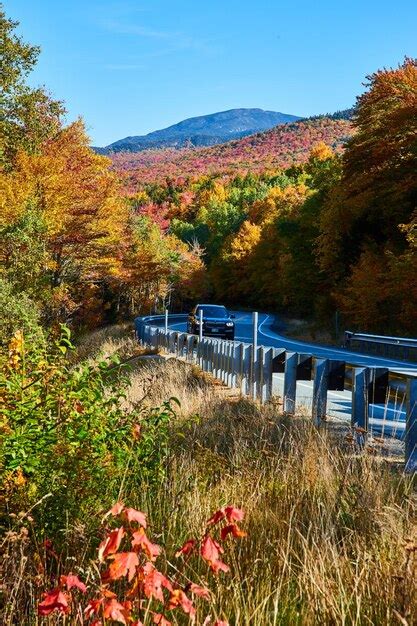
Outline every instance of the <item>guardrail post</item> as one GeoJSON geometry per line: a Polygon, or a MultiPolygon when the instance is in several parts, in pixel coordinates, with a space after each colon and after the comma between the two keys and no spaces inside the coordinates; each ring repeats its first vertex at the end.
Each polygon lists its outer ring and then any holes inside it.
{"type": "Polygon", "coordinates": [[[315,374],[313,386],[313,399],[312,416],[314,424],[318,427],[321,425],[322,420],[326,417],[327,399],[328,373],[328,359],[318,359],[316,362],[315,374]]]}
{"type": "Polygon", "coordinates": [[[369,402],[371,404],[385,404],[387,398],[387,394],[389,377],[389,372],[387,368],[381,367],[372,367],[370,370],[368,390],[369,402]]]}
{"type": "Polygon", "coordinates": [[[203,310],[204,309],[200,308],[199,313],[199,337],[200,341],[202,341],[203,335],[203,310]]]}
{"type": "Polygon", "coordinates": [[[251,381],[250,376],[251,378],[252,349],[252,345],[243,344],[242,357],[240,374],[241,380],[241,391],[243,395],[248,396],[250,395],[251,381]]]}
{"type": "Polygon", "coordinates": [[[232,381],[234,366],[234,358],[233,360],[234,352],[234,346],[233,342],[229,341],[228,342],[227,369],[227,385],[232,388],[232,381]]]}
{"type": "Polygon", "coordinates": [[[174,331],[170,331],[169,333],[168,348],[168,352],[170,353],[174,353],[175,351],[175,333],[174,331]]]}
{"type": "Polygon", "coordinates": [[[228,342],[226,341],[221,341],[222,349],[222,382],[227,385],[228,363],[228,342]]]}
{"type": "Polygon", "coordinates": [[[262,357],[261,364],[262,374],[261,378],[260,399],[263,404],[269,401],[271,397],[272,393],[272,370],[273,348],[266,348],[262,347],[262,357]]]}
{"type": "Polygon", "coordinates": [[[242,358],[242,354],[243,344],[239,343],[233,343],[233,354],[232,358],[233,364],[231,384],[232,387],[235,388],[237,387],[237,383],[240,370],[240,363],[242,358]]]}
{"type": "Polygon", "coordinates": [[[214,343],[214,361],[213,374],[216,379],[220,379],[221,363],[221,356],[220,345],[219,341],[216,340],[214,343]]]}
{"type": "Polygon", "coordinates": [[[417,379],[407,379],[406,406],[406,419],[405,442],[405,471],[413,473],[417,471],[417,379]]]}
{"type": "Polygon", "coordinates": [[[344,391],[345,385],[345,375],[346,365],[345,361],[335,360],[329,360],[328,385],[328,390],[337,391],[344,391]]]}
{"type": "MultiPolygon", "coordinates": [[[[351,421],[352,428],[358,427],[368,432],[369,424],[369,406],[368,399],[369,377],[369,369],[365,367],[360,368],[354,368],[352,384],[352,398],[351,421]]],[[[361,437],[359,443],[365,439],[365,437],[361,437]]]]}
{"type": "Polygon", "coordinates": [[[256,401],[257,393],[257,385],[258,365],[257,361],[258,353],[258,312],[253,312],[252,316],[253,328],[252,356],[251,379],[251,386],[252,398],[256,401]]]}
{"type": "Polygon", "coordinates": [[[283,407],[284,413],[293,414],[295,413],[296,390],[297,370],[299,356],[298,353],[288,352],[286,354],[284,378],[283,403],[283,407]]]}
{"type": "Polygon", "coordinates": [[[214,348],[213,343],[211,339],[206,339],[207,344],[206,349],[206,371],[211,373],[213,370],[214,348]]]}

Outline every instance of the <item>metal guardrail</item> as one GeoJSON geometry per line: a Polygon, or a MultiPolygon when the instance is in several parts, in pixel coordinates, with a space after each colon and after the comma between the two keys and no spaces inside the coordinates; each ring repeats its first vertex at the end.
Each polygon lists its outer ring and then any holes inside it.
{"type": "MultiPolygon", "coordinates": [[[[294,414],[296,405],[296,389],[298,380],[313,380],[312,420],[317,427],[326,419],[327,391],[344,391],[346,382],[346,361],[315,357],[310,354],[297,353],[278,348],[257,345],[255,331],[253,344],[199,336],[169,329],[167,314],[159,316],[140,317],[135,319],[136,338],[143,344],[156,349],[160,348],[191,363],[196,364],[229,387],[238,388],[242,394],[264,403],[271,400],[273,393],[273,373],[284,373],[283,409],[286,414],[294,414]]],[[[364,444],[369,428],[369,404],[385,404],[389,388],[389,370],[383,367],[352,367],[352,404],[351,423],[360,445],[364,444]]],[[[405,457],[407,471],[417,472],[417,378],[407,378],[406,389],[405,457]]],[[[186,321],[187,314],[169,315],[170,323],[186,321]]]]}
{"type": "Polygon", "coordinates": [[[388,357],[395,357],[407,360],[417,361],[417,339],[377,335],[345,331],[345,335],[344,344],[347,349],[357,349],[367,353],[388,357]]]}

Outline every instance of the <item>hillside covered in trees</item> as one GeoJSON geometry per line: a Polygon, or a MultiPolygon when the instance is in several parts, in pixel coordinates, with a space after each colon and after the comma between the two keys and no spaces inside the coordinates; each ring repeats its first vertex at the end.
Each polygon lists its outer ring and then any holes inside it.
{"type": "Polygon", "coordinates": [[[319,142],[323,142],[339,153],[354,131],[350,120],[336,119],[329,116],[321,116],[312,119],[283,124],[267,131],[208,148],[192,148],[180,150],[171,149],[161,150],[149,150],[133,153],[123,152],[111,155],[115,170],[119,173],[129,190],[133,190],[144,183],[163,181],[167,178],[174,179],[219,174],[229,177],[235,175],[244,175],[249,172],[257,173],[286,168],[295,163],[305,163],[311,149],[319,142]]]}
{"type": "Polygon", "coordinates": [[[417,332],[416,182],[417,148],[417,68],[415,60],[407,59],[399,68],[379,71],[369,77],[365,93],[358,98],[354,122],[323,117],[282,126],[264,133],[205,150],[116,156],[114,163],[129,191],[130,200],[139,214],[150,216],[165,231],[202,250],[207,272],[207,296],[233,304],[245,302],[251,306],[315,318],[324,322],[337,310],[341,311],[346,323],[361,330],[413,334],[417,332]]]}
{"type": "Polygon", "coordinates": [[[338,309],[348,324],[360,329],[410,333],[417,333],[416,208],[416,131],[417,67],[414,59],[406,59],[398,68],[378,71],[368,78],[365,92],[358,98],[354,118],[344,114],[290,123],[225,144],[199,149],[145,151],[137,154],[115,154],[111,160],[92,151],[81,120],[65,126],[63,104],[52,100],[45,90],[29,88],[25,78],[35,64],[38,50],[13,36],[13,23],[3,18],[9,43],[9,63],[2,78],[4,97],[2,123],[0,188],[1,194],[2,306],[18,312],[11,321],[9,314],[2,315],[3,337],[26,316],[42,325],[65,321],[77,327],[92,326],[165,306],[181,308],[202,297],[315,318],[324,322],[338,309]]]}

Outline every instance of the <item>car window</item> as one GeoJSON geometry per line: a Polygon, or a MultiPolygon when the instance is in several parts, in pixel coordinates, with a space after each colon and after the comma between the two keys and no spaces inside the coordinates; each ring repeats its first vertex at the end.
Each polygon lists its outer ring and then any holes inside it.
{"type": "Polygon", "coordinates": [[[201,309],[203,309],[203,315],[209,317],[223,318],[227,318],[228,317],[228,313],[226,309],[227,308],[222,307],[212,306],[201,306],[203,307],[198,307],[196,313],[198,316],[200,308],[201,309]]]}

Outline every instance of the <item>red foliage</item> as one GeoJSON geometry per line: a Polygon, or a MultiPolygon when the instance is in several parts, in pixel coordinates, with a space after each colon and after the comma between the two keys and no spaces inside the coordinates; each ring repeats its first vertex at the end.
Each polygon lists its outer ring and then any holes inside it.
{"type": "MultiPolygon", "coordinates": [[[[231,176],[241,173],[281,169],[296,163],[306,162],[312,147],[321,141],[330,146],[337,152],[342,150],[345,140],[353,134],[353,124],[345,120],[335,120],[328,118],[318,118],[278,126],[268,131],[223,144],[205,148],[168,149],[164,150],[149,150],[136,153],[116,153],[111,156],[114,169],[121,175],[126,187],[133,193],[144,183],[163,182],[168,178],[178,181],[185,177],[197,178],[205,174],[224,174],[231,176]]],[[[184,198],[185,204],[190,198],[184,198]]]]}
{"type": "Polygon", "coordinates": [[[57,611],[64,614],[69,612],[68,596],[63,593],[59,587],[58,587],[44,594],[44,600],[38,604],[38,614],[42,616],[46,616],[50,614],[56,610],[57,611]]]}
{"type": "Polygon", "coordinates": [[[201,547],[201,555],[215,573],[222,571],[226,572],[229,571],[229,567],[219,559],[220,556],[224,551],[220,544],[209,535],[206,535],[203,540],[201,547]]]}
{"type": "Polygon", "coordinates": [[[85,584],[75,575],[69,574],[70,575],[60,577],[60,584],[66,586],[69,592],[73,588],[78,588],[82,593],[86,593],[87,589],[85,584]]]}
{"type": "Polygon", "coordinates": [[[121,541],[125,533],[123,525],[122,527],[112,530],[109,534],[105,539],[100,545],[98,551],[99,561],[102,562],[104,561],[106,557],[118,551],[121,541]]]}
{"type": "MultiPolygon", "coordinates": [[[[196,615],[196,609],[190,595],[199,597],[209,601],[211,597],[210,592],[206,587],[192,583],[184,571],[190,557],[201,557],[215,574],[229,571],[229,567],[218,558],[225,552],[220,542],[229,534],[235,537],[241,537],[246,534],[238,528],[235,522],[243,520],[244,512],[232,506],[225,507],[216,512],[207,523],[203,534],[200,539],[188,539],[175,555],[185,557],[173,577],[167,576],[155,567],[154,562],[161,552],[161,548],[150,541],[145,533],[146,519],[144,514],[119,502],[110,509],[104,517],[112,516],[124,520],[124,525],[108,531],[98,550],[99,563],[106,562],[107,568],[101,575],[101,582],[96,591],[95,597],[90,598],[84,609],[85,618],[91,621],[89,626],[101,626],[104,620],[108,619],[129,626],[142,626],[141,615],[145,616],[150,607],[146,600],[161,603],[156,611],[150,610],[153,622],[162,626],[170,626],[171,623],[166,616],[166,612],[180,610],[194,622],[196,615]],[[112,591],[111,586],[122,578],[131,584],[122,598],[112,591]],[[221,536],[219,540],[208,534],[208,528],[221,521],[227,522],[220,530],[221,536]],[[133,550],[119,552],[120,544],[126,545],[129,540],[133,550]],[[136,530],[131,524],[139,524],[140,528],[136,530]]],[[[80,608],[75,603],[71,590],[77,589],[85,593],[88,587],[76,576],[71,573],[60,577],[60,585],[44,594],[44,598],[38,605],[38,614],[45,617],[55,611],[63,614],[70,613],[71,606],[79,612],[80,608]]],[[[228,624],[218,620],[214,623],[220,626],[228,624]]],[[[207,618],[204,623],[209,623],[211,618],[207,618]]]]}

